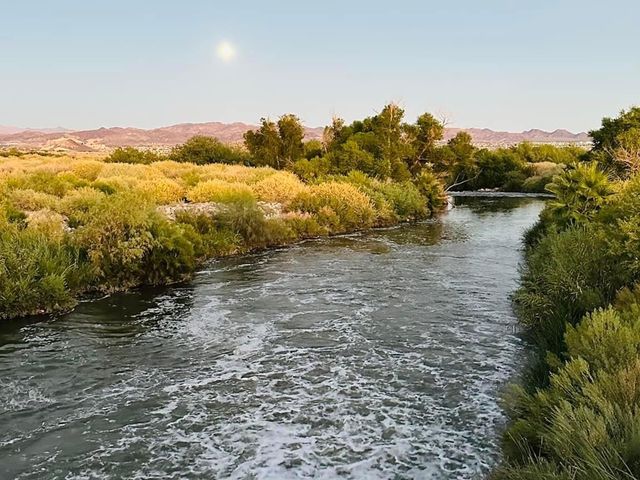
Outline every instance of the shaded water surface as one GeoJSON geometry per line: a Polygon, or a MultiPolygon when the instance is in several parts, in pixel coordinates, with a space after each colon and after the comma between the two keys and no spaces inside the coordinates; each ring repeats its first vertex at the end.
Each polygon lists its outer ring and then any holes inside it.
{"type": "Polygon", "coordinates": [[[432,222],[363,234],[307,242],[290,248],[215,262],[188,284],[155,291],[147,290],[81,304],[73,313],[50,321],[5,324],[0,331],[0,479],[291,478],[477,478],[497,460],[498,433],[505,420],[498,405],[500,390],[520,364],[524,349],[516,334],[508,295],[516,288],[521,233],[534,222],[543,204],[539,199],[458,198],[456,208],[432,222]]]}

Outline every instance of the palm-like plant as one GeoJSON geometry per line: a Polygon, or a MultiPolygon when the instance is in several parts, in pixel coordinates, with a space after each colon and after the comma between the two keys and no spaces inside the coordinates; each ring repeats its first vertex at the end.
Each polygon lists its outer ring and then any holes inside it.
{"type": "Polygon", "coordinates": [[[545,188],[556,197],[550,202],[548,212],[553,217],[556,224],[563,225],[582,224],[589,220],[605,203],[607,199],[613,192],[613,188],[605,173],[600,170],[596,162],[574,164],[555,177],[552,182],[545,188]]]}

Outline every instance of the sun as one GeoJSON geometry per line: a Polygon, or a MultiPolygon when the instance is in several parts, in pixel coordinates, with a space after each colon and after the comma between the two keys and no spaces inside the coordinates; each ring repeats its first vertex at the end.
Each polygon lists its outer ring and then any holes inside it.
{"type": "Polygon", "coordinates": [[[222,41],[217,45],[216,50],[217,55],[221,60],[225,62],[229,62],[235,58],[236,54],[236,50],[234,46],[230,42],[226,41],[222,41]]]}

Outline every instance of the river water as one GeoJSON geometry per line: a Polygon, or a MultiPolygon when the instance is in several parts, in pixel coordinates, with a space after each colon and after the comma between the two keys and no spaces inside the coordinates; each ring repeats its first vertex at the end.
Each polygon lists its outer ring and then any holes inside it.
{"type": "Polygon", "coordinates": [[[71,314],[55,319],[6,323],[0,329],[0,479],[117,479],[224,478],[249,479],[346,478],[361,479],[480,478],[498,459],[499,432],[505,421],[498,402],[501,390],[522,364],[525,348],[517,333],[508,295],[517,287],[522,232],[534,223],[544,203],[532,198],[457,198],[457,207],[435,220],[416,225],[301,243],[290,248],[216,261],[185,285],[120,295],[83,303],[71,314]]]}

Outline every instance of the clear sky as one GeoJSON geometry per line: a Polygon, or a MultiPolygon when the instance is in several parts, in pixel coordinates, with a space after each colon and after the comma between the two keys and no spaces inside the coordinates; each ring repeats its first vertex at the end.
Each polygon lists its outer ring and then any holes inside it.
{"type": "Polygon", "coordinates": [[[36,127],[92,128],[102,126],[133,126],[147,128],[183,122],[224,121],[256,122],[261,116],[275,117],[286,112],[297,113],[308,126],[324,125],[336,114],[350,120],[372,114],[389,100],[404,105],[410,121],[424,110],[446,115],[451,125],[509,130],[566,128],[575,131],[597,127],[603,117],[640,102],[640,0],[578,0],[334,1],[309,2],[300,0],[267,1],[129,0],[0,0],[0,124],[36,127]]]}

